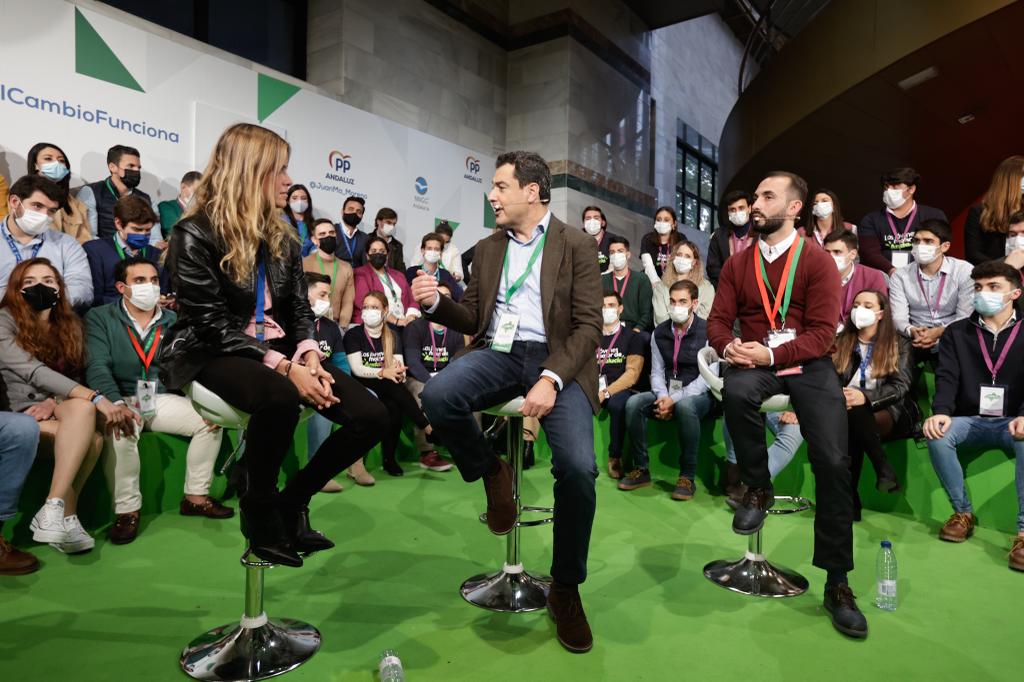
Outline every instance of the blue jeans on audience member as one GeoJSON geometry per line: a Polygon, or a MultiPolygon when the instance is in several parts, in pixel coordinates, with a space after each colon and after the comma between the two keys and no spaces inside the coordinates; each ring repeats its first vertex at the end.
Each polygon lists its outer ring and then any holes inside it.
{"type": "Polygon", "coordinates": [[[0,523],[16,515],[18,508],[18,502],[22,487],[35,458],[39,439],[40,430],[35,418],[24,414],[9,412],[0,412],[0,523]]]}
{"type": "Polygon", "coordinates": [[[319,413],[312,414],[307,422],[307,434],[308,458],[312,459],[326,439],[329,437],[332,431],[333,423],[319,413]]]}
{"type": "MultiPolygon", "coordinates": [[[[680,451],[680,474],[695,482],[701,427],[700,420],[710,412],[714,399],[707,390],[699,394],[685,397],[675,403],[673,418],[677,428],[680,451]]],[[[629,398],[626,407],[626,420],[632,442],[633,468],[649,470],[649,460],[646,435],[648,418],[653,417],[653,406],[656,400],[655,394],[651,391],[636,394],[629,398]]]]}
{"type": "Polygon", "coordinates": [[[636,393],[631,390],[623,390],[611,396],[606,402],[604,406],[609,415],[609,458],[617,458],[621,460],[626,427],[626,408],[628,400],[636,393]]]}
{"type": "MultiPolygon", "coordinates": [[[[782,412],[771,412],[764,414],[767,427],[775,436],[775,440],[768,448],[768,463],[770,475],[772,479],[788,465],[804,440],[798,424],[781,424],[780,419],[782,412]]],[[[723,435],[726,450],[727,460],[731,463],[736,464],[736,454],[732,439],[729,433],[725,420],[722,419],[723,435]]]]}
{"type": "Polygon", "coordinates": [[[968,417],[953,417],[944,437],[927,442],[932,465],[956,512],[974,513],[965,485],[964,473],[958,457],[958,448],[980,450],[988,448],[998,448],[1008,453],[1013,452],[1016,459],[1016,486],[1019,508],[1017,521],[1018,531],[1024,532],[1024,440],[1015,440],[1009,432],[1008,425],[1012,418],[968,417]]]}

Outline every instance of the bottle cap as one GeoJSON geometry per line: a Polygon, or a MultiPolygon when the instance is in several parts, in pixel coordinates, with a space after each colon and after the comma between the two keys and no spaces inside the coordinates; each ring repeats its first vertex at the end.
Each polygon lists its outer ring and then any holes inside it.
{"type": "Polygon", "coordinates": [[[881,541],[881,547],[891,549],[892,547],[891,541],[886,540],[882,540],[884,541],[881,541]]]}

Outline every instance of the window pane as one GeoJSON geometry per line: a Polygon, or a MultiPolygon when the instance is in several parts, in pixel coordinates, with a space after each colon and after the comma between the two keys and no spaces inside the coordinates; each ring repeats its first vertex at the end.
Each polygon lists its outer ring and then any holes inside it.
{"type": "Polygon", "coordinates": [[[682,201],[682,195],[678,190],[675,194],[675,209],[678,215],[683,215],[683,211],[684,209],[682,201]]]}
{"type": "Polygon", "coordinates": [[[697,220],[697,200],[694,196],[687,195],[685,198],[685,214],[683,218],[683,223],[690,225],[694,225],[697,220]]]}
{"type": "Polygon", "coordinates": [[[704,155],[712,160],[714,157],[714,151],[712,143],[708,139],[701,137],[702,145],[701,150],[704,155]]]}
{"type": "Polygon", "coordinates": [[[686,130],[686,140],[687,144],[695,149],[700,149],[700,134],[693,128],[687,125],[686,130]]]}
{"type": "Polygon", "coordinates": [[[712,223],[712,208],[707,204],[701,203],[700,210],[700,229],[706,232],[710,232],[712,228],[711,221],[712,223]]]}
{"type": "Polygon", "coordinates": [[[675,186],[679,188],[683,187],[683,162],[684,156],[682,150],[677,149],[676,160],[676,177],[675,186]]]}
{"type": "Polygon", "coordinates": [[[699,194],[698,186],[699,164],[697,158],[691,155],[687,154],[685,158],[685,191],[695,194],[699,194]]]}
{"type": "Polygon", "coordinates": [[[709,166],[702,163],[700,166],[700,195],[703,200],[708,201],[713,201],[714,197],[714,176],[713,169],[709,166]]]}

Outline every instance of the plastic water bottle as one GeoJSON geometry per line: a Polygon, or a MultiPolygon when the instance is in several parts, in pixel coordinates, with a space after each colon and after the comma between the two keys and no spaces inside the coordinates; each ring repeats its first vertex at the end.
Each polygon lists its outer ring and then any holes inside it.
{"type": "Polygon", "coordinates": [[[380,682],[404,682],[405,679],[401,661],[394,650],[388,649],[381,654],[381,659],[379,664],[380,682]]]}
{"type": "Polygon", "coordinates": [[[876,561],[876,577],[877,591],[875,603],[878,608],[888,611],[895,611],[897,606],[897,561],[890,541],[886,540],[881,542],[881,546],[876,561]]]}

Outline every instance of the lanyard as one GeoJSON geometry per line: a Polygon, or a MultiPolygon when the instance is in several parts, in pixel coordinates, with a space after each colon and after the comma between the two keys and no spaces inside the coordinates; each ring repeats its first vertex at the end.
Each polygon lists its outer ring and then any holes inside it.
{"type": "MultiPolygon", "coordinates": [[[[382,284],[387,286],[387,288],[391,295],[392,302],[400,302],[400,297],[396,294],[392,280],[385,267],[385,274],[376,273],[382,284]]],[[[382,290],[383,292],[383,285],[382,290]]]]}
{"type": "Polygon", "coordinates": [[[354,233],[350,239],[347,235],[345,229],[343,226],[337,231],[342,238],[345,244],[350,260],[355,260],[355,254],[353,248],[358,239],[358,232],[354,233]]]}
{"type": "Polygon", "coordinates": [[[622,331],[622,325],[620,324],[619,328],[612,337],[610,342],[606,349],[603,359],[599,359],[599,375],[603,374],[603,369],[606,364],[611,352],[615,345],[622,331]]]}
{"type": "Polygon", "coordinates": [[[672,330],[673,334],[673,378],[678,377],[678,361],[681,344],[692,325],[692,319],[680,335],[673,326],[672,330]]]}
{"type": "Polygon", "coordinates": [[[510,285],[508,281],[509,259],[507,246],[503,267],[503,276],[505,287],[505,301],[506,305],[510,303],[513,297],[518,291],[526,280],[542,250],[546,240],[547,232],[545,231],[540,238],[522,274],[510,285]]]}
{"type": "MultiPolygon", "coordinates": [[[[364,335],[368,342],[370,346],[371,352],[378,352],[373,342],[372,338],[369,334],[364,323],[363,327],[364,335]]],[[[382,336],[383,334],[383,328],[382,330],[382,336]]]]}
{"type": "MultiPolygon", "coordinates": [[[[330,292],[331,296],[333,296],[334,289],[337,278],[338,263],[336,257],[333,262],[333,273],[331,277],[330,292]]],[[[322,274],[326,276],[326,272],[323,260],[318,252],[316,255],[319,265],[322,274]]]]}
{"type": "Polygon", "coordinates": [[[916,272],[917,281],[923,297],[932,317],[933,322],[937,320],[940,303],[946,280],[946,273],[941,273],[939,285],[934,305],[928,300],[928,297],[920,271],[919,267],[916,272]]]}
{"type": "Polygon", "coordinates": [[[781,310],[781,323],[785,328],[785,319],[789,307],[797,265],[801,254],[804,242],[803,238],[798,238],[795,244],[790,248],[786,263],[779,282],[780,288],[785,281],[785,289],[781,297],[777,295],[769,282],[760,248],[755,248],[755,258],[760,270],[760,276],[755,272],[757,282],[764,310],[767,314],[772,331],[777,329],[775,319],[781,310]],[[770,306],[766,289],[766,284],[774,299],[774,306],[770,306]]]}
{"type": "Polygon", "coordinates": [[[612,278],[612,287],[614,292],[620,296],[620,298],[624,298],[630,276],[631,276],[630,270],[627,267],[627,271],[625,276],[622,280],[621,286],[621,290],[616,287],[616,278],[613,271],[612,278]]]}
{"type": "Polygon", "coordinates": [[[985,343],[981,328],[976,326],[977,336],[986,365],[991,373],[992,379],[992,384],[996,383],[997,374],[1003,365],[1010,349],[1024,320],[1016,322],[994,366],[985,343]]]}
{"type": "Polygon", "coordinates": [[[136,337],[130,326],[126,326],[130,340],[137,354],[143,365],[143,378],[148,381],[148,373],[158,348],[162,330],[159,326],[149,335],[143,346],[136,337]]]}
{"type": "Polygon", "coordinates": [[[898,243],[904,243],[912,225],[918,209],[916,202],[914,207],[910,213],[905,227],[902,233],[898,233],[891,213],[887,211],[885,213],[892,234],[896,239],[898,243]]]}
{"type": "MultiPolygon", "coordinates": [[[[436,345],[434,340],[436,335],[433,329],[427,325],[430,333],[431,347],[431,355],[433,362],[433,368],[436,373],[438,371],[437,367],[440,351],[436,345]]],[[[447,329],[446,327],[442,337],[441,346],[442,349],[446,348],[447,329]]]]}
{"type": "Polygon", "coordinates": [[[265,304],[265,291],[266,275],[262,248],[258,257],[257,266],[256,289],[255,330],[255,336],[258,341],[262,342],[264,338],[265,304]]]}
{"type": "Polygon", "coordinates": [[[115,200],[119,200],[121,198],[119,194],[115,190],[111,183],[109,176],[105,183],[108,189],[111,193],[115,200]]]}
{"type": "Polygon", "coordinates": [[[860,386],[862,389],[866,388],[866,371],[872,361],[874,342],[873,341],[867,344],[867,350],[860,362],[859,368],[860,376],[860,386]]]}
{"type": "MultiPolygon", "coordinates": [[[[113,240],[116,249],[122,261],[126,259],[127,255],[123,248],[116,237],[113,240]]],[[[142,257],[146,256],[145,252],[147,247],[144,247],[137,252],[142,257]]]]}
{"type": "MultiPolygon", "coordinates": [[[[17,263],[21,263],[23,258],[16,242],[13,238],[11,234],[5,231],[4,235],[17,263]]],[[[43,240],[40,235],[40,242],[32,247],[31,258],[36,258],[43,244],[43,240]]]]}

